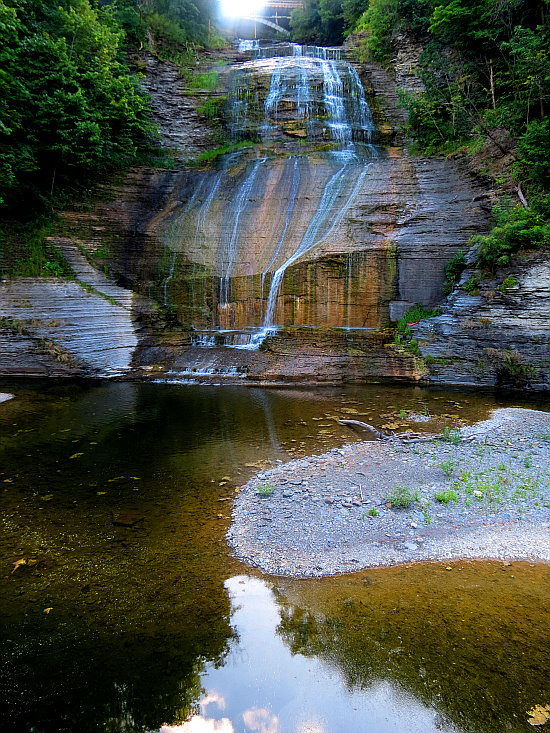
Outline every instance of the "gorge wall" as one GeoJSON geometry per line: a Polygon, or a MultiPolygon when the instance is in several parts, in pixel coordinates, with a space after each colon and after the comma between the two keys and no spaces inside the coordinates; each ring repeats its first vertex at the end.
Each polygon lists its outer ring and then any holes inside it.
{"type": "MultiPolygon", "coordinates": [[[[495,375],[470,368],[469,359],[479,359],[475,339],[466,349],[464,339],[478,336],[477,329],[466,329],[461,349],[462,361],[451,357],[458,314],[422,322],[418,338],[427,364],[394,343],[390,325],[416,303],[432,306],[442,303],[443,266],[474,234],[487,231],[490,205],[486,184],[470,174],[460,160],[413,157],[403,149],[395,83],[380,67],[349,65],[339,51],[289,45],[236,53],[221,73],[226,94],[225,113],[227,129],[234,142],[252,142],[199,167],[187,165],[188,156],[202,151],[208,137],[199,111],[205,95],[185,95],[170,65],[146,57],[147,85],[161,128],[163,144],[176,153],[177,167],[171,170],[135,169],[119,181],[100,184],[98,197],[90,211],[66,211],[56,242],[77,272],[76,282],[14,281],[0,284],[0,337],[8,347],[0,356],[1,374],[79,374],[140,378],[334,382],[390,379],[489,384],[495,375]],[[374,121],[368,102],[376,99],[374,121]]],[[[496,344],[480,347],[502,349],[508,334],[496,344]]],[[[510,292],[500,305],[506,310],[510,292]]]]}

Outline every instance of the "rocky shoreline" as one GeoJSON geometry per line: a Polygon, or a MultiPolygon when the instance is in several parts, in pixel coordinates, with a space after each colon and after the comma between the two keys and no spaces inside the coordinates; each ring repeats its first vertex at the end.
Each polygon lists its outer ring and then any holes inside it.
{"type": "Polygon", "coordinates": [[[357,442],[321,455],[299,459],[255,475],[239,492],[233,508],[232,524],[226,537],[236,557],[270,574],[297,577],[318,577],[378,566],[466,558],[550,562],[550,413],[516,408],[497,409],[488,420],[425,443],[404,444],[400,440],[357,442]]]}

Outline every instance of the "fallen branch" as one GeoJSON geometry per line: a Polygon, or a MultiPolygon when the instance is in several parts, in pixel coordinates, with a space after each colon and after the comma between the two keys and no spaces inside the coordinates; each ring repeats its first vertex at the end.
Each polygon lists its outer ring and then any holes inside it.
{"type": "Polygon", "coordinates": [[[366,430],[372,433],[377,439],[382,440],[389,440],[392,436],[382,433],[372,426],[368,424],[361,421],[349,419],[342,419],[338,421],[342,424],[347,425],[353,428],[356,427],[366,430]]]}
{"type": "MultiPolygon", "coordinates": [[[[361,421],[348,419],[340,419],[340,423],[348,426],[353,429],[359,428],[370,432],[379,440],[396,440],[402,443],[410,444],[412,443],[427,442],[444,438],[444,434],[422,434],[409,431],[399,434],[386,434],[379,431],[372,426],[361,421]]],[[[466,438],[462,437],[460,442],[471,442],[476,439],[474,435],[466,438]]]]}

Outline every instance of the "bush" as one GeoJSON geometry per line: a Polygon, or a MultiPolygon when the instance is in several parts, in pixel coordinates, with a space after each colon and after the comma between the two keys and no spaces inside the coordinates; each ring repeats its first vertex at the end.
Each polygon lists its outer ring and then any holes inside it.
{"type": "Polygon", "coordinates": [[[383,63],[387,62],[392,54],[392,47],[391,40],[394,27],[397,23],[399,2],[395,0],[371,0],[367,10],[361,16],[357,22],[354,31],[368,30],[368,36],[364,46],[364,50],[367,58],[383,63]]]}
{"type": "Polygon", "coordinates": [[[443,289],[445,294],[449,294],[451,291],[454,285],[459,279],[466,266],[465,257],[463,251],[458,251],[447,263],[444,268],[445,279],[443,289]]]}
{"type": "Polygon", "coordinates": [[[471,241],[479,245],[477,265],[495,272],[497,267],[508,265],[513,255],[520,251],[539,249],[550,245],[550,222],[541,214],[532,209],[527,209],[519,204],[511,208],[505,206],[495,207],[496,225],[488,235],[474,237],[471,241]]]}
{"type": "Polygon", "coordinates": [[[438,316],[441,312],[437,309],[432,309],[420,304],[417,304],[408,311],[402,318],[397,321],[397,332],[406,336],[411,336],[411,331],[408,325],[410,323],[414,323],[421,320],[438,316]]]}
{"type": "Polygon", "coordinates": [[[447,504],[452,501],[457,503],[458,499],[458,495],[454,490],[450,489],[435,494],[434,497],[437,501],[443,504],[447,504]]]}
{"type": "Polygon", "coordinates": [[[413,503],[419,501],[419,495],[417,491],[413,491],[406,487],[398,486],[393,489],[391,494],[386,497],[386,502],[390,503],[392,507],[399,508],[408,508],[413,503]]]}

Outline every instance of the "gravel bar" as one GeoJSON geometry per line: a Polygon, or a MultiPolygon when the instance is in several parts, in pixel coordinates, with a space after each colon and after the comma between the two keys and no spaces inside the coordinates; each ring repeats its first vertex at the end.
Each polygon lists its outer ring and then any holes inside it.
{"type": "Polygon", "coordinates": [[[489,420],[451,432],[446,440],[438,439],[423,443],[403,444],[397,440],[354,443],[321,455],[298,459],[255,475],[237,494],[227,540],[237,558],[270,574],[297,577],[318,577],[378,566],[468,558],[550,562],[550,413],[517,408],[497,409],[489,420]]]}

